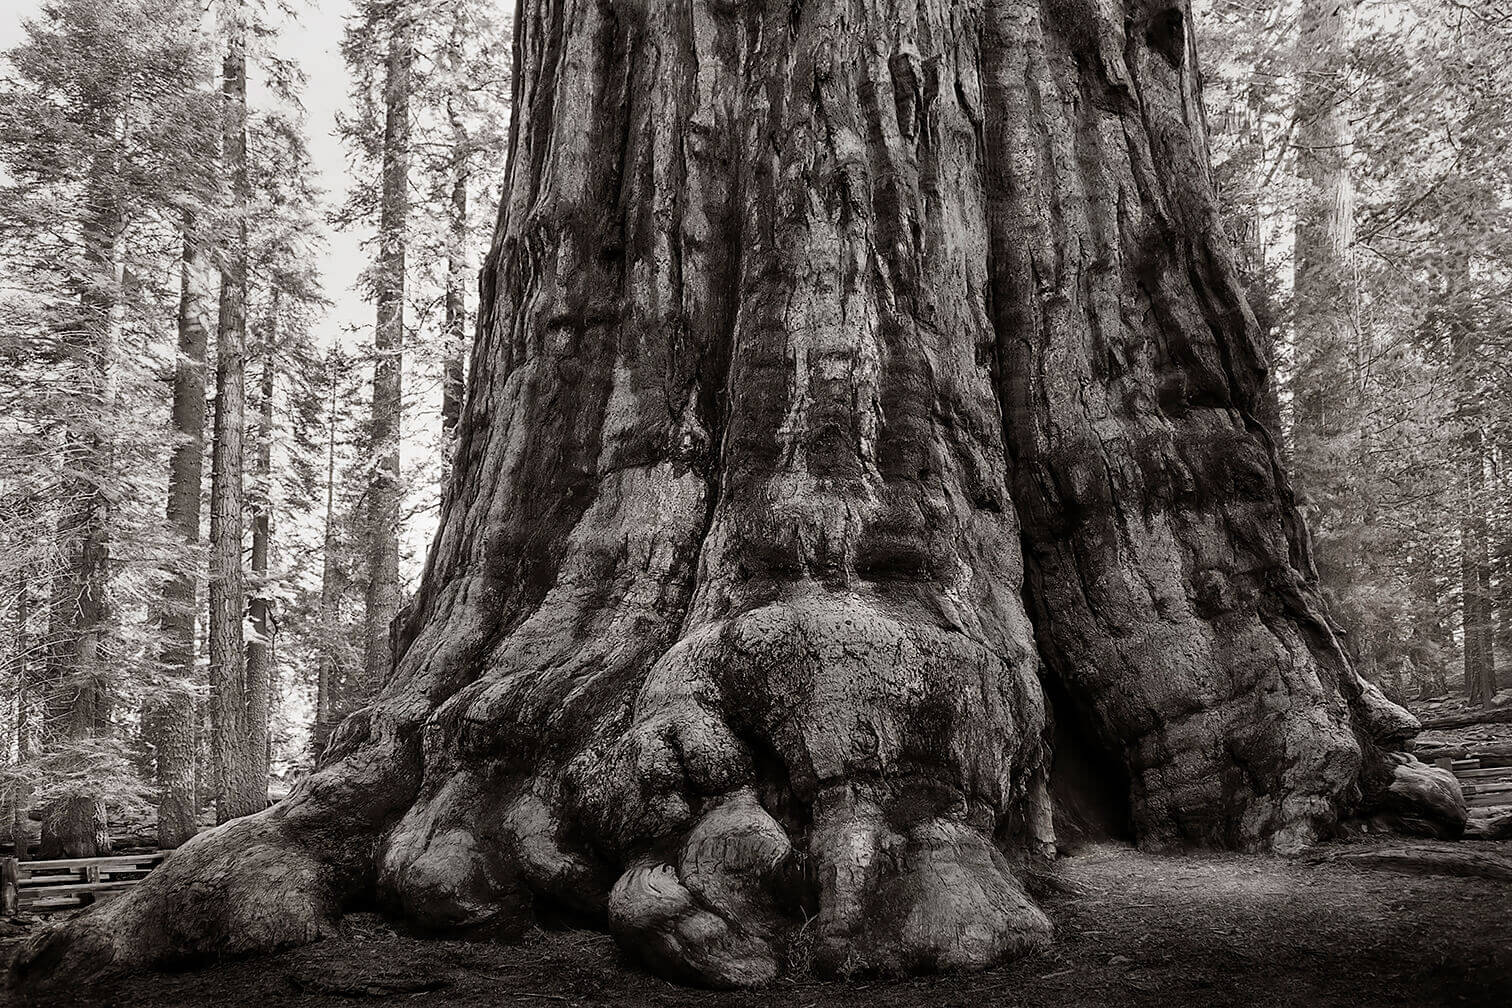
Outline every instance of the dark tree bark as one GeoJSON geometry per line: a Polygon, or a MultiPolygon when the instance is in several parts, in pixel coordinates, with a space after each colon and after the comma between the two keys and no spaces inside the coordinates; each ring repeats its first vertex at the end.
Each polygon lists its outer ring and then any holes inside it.
{"type": "Polygon", "coordinates": [[[464,352],[468,341],[467,330],[466,289],[469,284],[466,252],[468,213],[468,189],[473,151],[463,122],[456,90],[462,86],[461,55],[464,39],[464,6],[458,3],[446,49],[447,69],[452,90],[447,95],[446,108],[451,134],[451,188],[447,207],[446,262],[443,333],[444,356],[442,420],[444,442],[449,456],[454,453],[456,437],[461,418],[464,392],[464,352]]]}
{"type": "MultiPolygon", "coordinates": [[[[27,565],[18,572],[16,586],[16,660],[14,668],[15,703],[14,740],[18,764],[24,764],[37,755],[42,747],[39,702],[44,694],[45,677],[41,673],[41,663],[33,653],[35,645],[31,630],[33,603],[31,586],[34,579],[33,569],[27,565]]],[[[30,852],[29,814],[32,798],[31,786],[15,779],[10,785],[9,804],[12,818],[9,827],[15,858],[24,861],[28,859],[30,852]]]]}
{"type": "Polygon", "coordinates": [[[197,574],[199,558],[206,402],[205,388],[210,321],[208,267],[194,217],[185,215],[178,320],[178,352],[175,365],[172,419],[177,438],[170,463],[167,510],[168,523],[184,552],[183,566],[168,578],[163,587],[161,664],[175,681],[163,687],[146,716],[153,744],[158,806],[158,846],[163,849],[177,848],[197,831],[197,803],[195,789],[195,693],[189,686],[199,678],[196,659],[197,574]]]}
{"type": "Polygon", "coordinates": [[[333,355],[327,358],[326,378],[329,383],[326,414],[327,456],[323,534],[320,615],[322,635],[317,672],[315,712],[312,734],[312,754],[318,761],[337,722],[340,705],[338,691],[340,676],[336,659],[337,609],[338,599],[335,515],[335,452],[336,448],[338,359],[333,355]]]}
{"type": "Polygon", "coordinates": [[[409,105],[414,54],[412,13],[402,1],[391,9],[385,79],[385,123],[382,158],[382,191],[380,204],[377,309],[371,436],[374,463],[367,497],[368,577],[365,617],[365,671],[367,679],[361,700],[365,704],[390,676],[394,660],[391,631],[402,601],[399,574],[399,528],[402,497],[400,454],[406,238],[408,225],[409,105]]]}
{"type": "Polygon", "coordinates": [[[1465,686],[1470,704],[1490,704],[1498,690],[1494,643],[1494,620],[1490,574],[1489,534],[1486,515],[1489,497],[1484,470],[1484,437],[1477,420],[1472,417],[1466,419],[1467,429],[1462,440],[1460,537],[1461,541],[1461,600],[1465,686]]]}
{"type": "Polygon", "coordinates": [[[125,898],[27,946],[20,973],[111,970],[305,942],[329,932],[344,907],[368,897],[423,928],[510,933],[544,912],[572,911],[603,922],[659,971],[711,985],[759,984],[776,976],[787,936],[805,926],[821,970],[976,968],[1043,946],[1050,926],[1018,880],[1018,863],[1052,845],[1048,695],[1064,748],[1115,768],[1140,842],[1287,850],[1323,837],[1396,787],[1397,809],[1445,775],[1387,751],[1417,724],[1356,677],[1319,611],[1295,511],[1254,407],[1264,381],[1263,348],[1217,228],[1184,7],[1074,0],[719,6],[526,2],[517,25],[511,156],[494,247],[485,266],[480,327],[451,490],[421,590],[400,626],[397,671],[375,704],[340,727],[318,768],[283,804],[188,846],[125,898]]]}
{"type": "MultiPolygon", "coordinates": [[[[1462,427],[1459,464],[1460,596],[1464,680],[1467,696],[1471,704],[1489,705],[1498,691],[1495,652],[1495,619],[1491,581],[1490,533],[1487,514],[1493,504],[1486,474],[1486,450],[1484,394],[1482,386],[1479,340],[1471,323],[1459,315],[1468,297],[1459,282],[1451,282],[1443,300],[1456,379],[1457,418],[1462,427]]],[[[1460,256],[1460,269],[1451,274],[1457,277],[1470,277],[1470,256],[1460,256]]]]}
{"type": "Polygon", "coordinates": [[[449,451],[454,450],[454,442],[461,417],[464,391],[464,371],[463,350],[466,344],[467,315],[465,299],[466,262],[462,246],[466,236],[467,176],[465,168],[459,169],[453,181],[449,204],[448,233],[448,255],[445,298],[444,331],[445,348],[442,414],[443,437],[449,451]]]}
{"type": "Polygon", "coordinates": [[[262,344],[258,410],[258,439],[254,464],[254,477],[258,488],[252,518],[251,578],[254,589],[248,600],[248,615],[254,638],[247,642],[245,713],[248,747],[254,766],[251,772],[266,782],[270,766],[270,710],[275,672],[275,618],[272,606],[272,588],[269,582],[269,567],[272,538],[272,503],[271,492],[276,352],[281,304],[280,292],[275,289],[270,294],[271,303],[262,344]]]}
{"type": "Polygon", "coordinates": [[[249,182],[247,161],[246,34],[245,12],[239,2],[230,4],[224,23],[222,162],[231,187],[230,236],[221,255],[210,526],[209,633],[211,740],[217,820],[222,823],[267,807],[267,774],[259,778],[247,715],[247,677],[244,635],[245,589],[243,565],[245,392],[249,182]]]}

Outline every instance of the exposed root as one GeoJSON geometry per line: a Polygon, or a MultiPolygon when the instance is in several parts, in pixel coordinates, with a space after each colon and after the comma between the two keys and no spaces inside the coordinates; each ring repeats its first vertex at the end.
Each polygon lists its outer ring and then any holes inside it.
{"type": "Polygon", "coordinates": [[[356,884],[348,868],[319,857],[290,837],[275,809],[199,835],[177,851],[131,893],[40,934],[22,947],[12,965],[14,979],[23,984],[75,983],[136,970],[267,952],[312,942],[333,934],[342,906],[356,884]]]}

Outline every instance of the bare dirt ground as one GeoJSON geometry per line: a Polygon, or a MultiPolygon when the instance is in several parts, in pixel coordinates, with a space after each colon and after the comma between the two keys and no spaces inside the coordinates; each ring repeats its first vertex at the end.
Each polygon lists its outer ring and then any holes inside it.
{"type": "MultiPolygon", "coordinates": [[[[652,977],[622,956],[609,938],[588,931],[534,932],[517,946],[406,937],[372,914],[350,915],[339,938],[277,955],[184,973],[140,975],[112,985],[42,999],[21,991],[10,992],[19,1006],[309,1008],[362,1004],[389,1006],[603,1006],[689,1008],[696,1006],[827,1008],[831,1006],[1075,1006],[1081,1008],[1204,1006],[1337,1006],[1343,1008],[1512,1005],[1512,881],[1356,866],[1337,856],[1373,849],[1368,843],[1323,849],[1323,858],[1292,860],[1212,854],[1167,858],[1105,846],[1062,861],[1041,899],[1057,923],[1056,944],[1050,953],[987,973],[893,981],[786,981],[757,992],[715,993],[683,989],[652,977]]],[[[1512,854],[1512,844],[1468,843],[1454,846],[1501,858],[1512,854]]]]}

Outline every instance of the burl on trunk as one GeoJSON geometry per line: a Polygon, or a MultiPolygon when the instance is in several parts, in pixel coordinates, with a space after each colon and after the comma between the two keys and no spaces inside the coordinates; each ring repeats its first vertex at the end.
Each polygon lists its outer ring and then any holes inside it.
{"type": "Polygon", "coordinates": [[[1294,849],[1375,808],[1449,834],[1465,816],[1454,786],[1395,750],[1417,726],[1361,680],[1344,659],[1310,581],[1307,543],[1253,404],[1264,378],[1260,341],[1217,228],[1186,4],[1077,0],[714,2],[703,0],[525,0],[518,15],[511,157],[495,244],[483,273],[482,315],[454,480],[420,593],[399,629],[397,669],[377,703],[340,727],[318,770],[279,806],[197,838],[130,895],[31,944],[22,973],[90,972],[274,948],[326,934],[344,909],[371,901],[430,929],[515,933],[542,914],[600,920],[661,971],[707,985],[759,984],[775,977],[802,926],[820,968],[885,972],[983,966],[1045,943],[1051,927],[1015,876],[1023,857],[1053,851],[1055,813],[1129,826],[1144,845],[1294,849]],[[1100,787],[1058,780],[1050,742],[1099,774],[1100,787]]]}

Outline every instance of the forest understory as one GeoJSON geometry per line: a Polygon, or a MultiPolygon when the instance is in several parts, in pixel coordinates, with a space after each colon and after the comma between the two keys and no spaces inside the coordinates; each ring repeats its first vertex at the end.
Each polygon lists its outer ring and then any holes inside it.
{"type": "MultiPolygon", "coordinates": [[[[494,1005],[763,1008],[767,1006],[1076,1006],[1084,1008],[1191,1005],[1410,1008],[1505,1005],[1512,982],[1512,886],[1506,878],[1469,877],[1357,865],[1348,858],[1407,847],[1420,851],[1442,849],[1444,845],[1361,839],[1310,858],[1286,859],[1213,853],[1166,858],[1115,845],[1097,845],[1064,859],[1033,887],[1056,927],[1057,940],[1049,951],[988,972],[898,980],[812,980],[798,975],[757,991],[712,993],[651,978],[606,935],[584,931],[531,931],[517,944],[432,940],[406,935],[378,915],[362,913],[346,917],[336,938],[274,956],[180,973],[139,975],[113,984],[18,998],[23,1008],[141,1008],[364,1005],[469,1006],[494,1005]]],[[[1466,841],[1453,848],[1512,866],[1512,844],[1466,841]]],[[[802,959],[801,938],[790,943],[789,955],[802,959]]],[[[6,936],[7,953],[19,939],[6,936]]]]}

